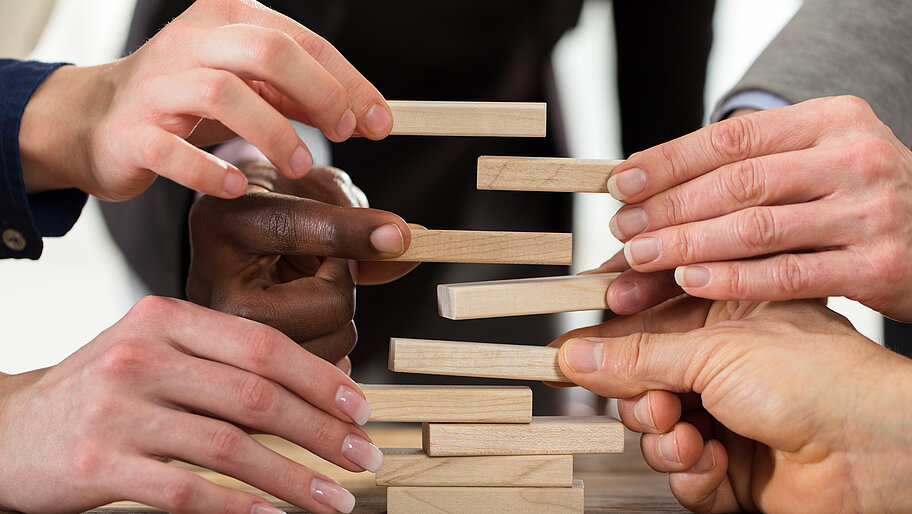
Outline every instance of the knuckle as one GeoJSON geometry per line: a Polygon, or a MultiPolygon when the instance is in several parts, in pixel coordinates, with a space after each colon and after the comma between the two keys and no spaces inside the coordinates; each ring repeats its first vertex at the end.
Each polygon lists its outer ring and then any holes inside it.
{"type": "Polygon", "coordinates": [[[163,502],[167,505],[169,511],[185,511],[192,501],[196,493],[195,488],[192,482],[186,479],[173,479],[163,485],[161,492],[163,502]]]}
{"type": "Polygon", "coordinates": [[[114,343],[103,351],[84,368],[85,375],[104,381],[123,381],[142,375],[142,371],[149,359],[148,352],[142,343],[127,340],[114,343]]]}
{"type": "Polygon", "coordinates": [[[274,248],[295,248],[299,246],[300,240],[300,235],[298,229],[298,223],[297,214],[294,209],[281,210],[275,209],[265,214],[266,235],[274,240],[272,241],[274,248]]]}
{"type": "Polygon", "coordinates": [[[327,415],[322,415],[309,427],[310,432],[308,436],[313,442],[314,447],[333,448],[341,448],[344,436],[340,428],[341,421],[333,422],[337,418],[332,418],[327,415]]]}
{"type": "Polygon", "coordinates": [[[229,464],[236,461],[238,456],[242,452],[246,436],[241,430],[227,424],[221,424],[220,426],[212,430],[208,437],[208,451],[212,460],[221,465],[229,464]]]}
{"type": "Polygon", "coordinates": [[[774,275],[778,285],[787,296],[789,298],[796,298],[805,293],[810,285],[810,277],[808,271],[795,254],[784,254],[779,260],[774,275]]]}
{"type": "Polygon", "coordinates": [[[763,254],[773,247],[778,239],[776,221],[775,217],[771,209],[766,207],[758,207],[741,211],[734,226],[736,231],[735,240],[740,241],[743,247],[750,252],[763,254]]]}
{"type": "Polygon", "coordinates": [[[302,31],[294,36],[294,41],[308,54],[312,56],[315,60],[320,61],[325,57],[325,54],[331,47],[330,43],[320,36],[311,32],[304,32],[302,31]]]}
{"type": "Polygon", "coordinates": [[[688,204],[685,200],[671,189],[662,193],[661,199],[662,207],[662,213],[669,223],[669,225],[680,225],[688,221],[686,212],[686,208],[688,204]]]}
{"type": "Polygon", "coordinates": [[[751,116],[742,116],[740,117],[730,118],[724,121],[710,125],[709,135],[711,147],[725,157],[733,159],[743,159],[750,155],[753,146],[756,132],[751,116]]]}
{"type": "Polygon", "coordinates": [[[872,264],[871,268],[875,275],[875,279],[879,282],[895,284],[905,280],[910,274],[910,267],[908,253],[901,243],[891,242],[884,247],[872,264]]]}
{"type": "Polygon", "coordinates": [[[860,97],[853,95],[842,95],[833,99],[843,113],[847,113],[850,120],[873,115],[873,111],[869,103],[860,97]]]}
{"type": "Polygon", "coordinates": [[[252,54],[252,59],[257,63],[288,62],[290,46],[295,43],[285,34],[281,32],[272,30],[260,30],[249,48],[252,54]]]}
{"type": "Polygon", "coordinates": [[[147,136],[142,138],[139,144],[140,155],[144,165],[150,170],[157,171],[161,169],[167,158],[165,148],[166,147],[163,134],[157,133],[152,133],[147,136]]]}
{"type": "Polygon", "coordinates": [[[873,136],[854,144],[850,150],[850,156],[851,165],[863,175],[871,179],[889,178],[899,167],[903,156],[892,142],[883,137],[873,136]]]}
{"type": "Polygon", "coordinates": [[[81,439],[74,446],[70,458],[69,467],[71,475],[74,479],[84,482],[91,481],[100,474],[101,470],[106,469],[106,460],[105,456],[107,452],[104,446],[93,439],[81,439]]]}
{"type": "Polygon", "coordinates": [[[685,175],[685,171],[688,167],[684,157],[684,153],[680,151],[679,147],[674,141],[660,146],[664,160],[667,166],[666,173],[670,176],[672,183],[680,183],[689,178],[685,175]]]}
{"type": "Polygon", "coordinates": [[[237,394],[240,406],[246,412],[256,414],[267,414],[274,411],[277,404],[277,395],[275,389],[264,379],[256,375],[248,374],[242,381],[238,388],[237,394]]]}
{"type": "Polygon", "coordinates": [[[351,321],[354,317],[356,306],[354,288],[348,288],[324,279],[322,282],[324,291],[323,294],[326,304],[326,311],[332,321],[333,326],[340,327],[351,321]]]}
{"type": "Polygon", "coordinates": [[[618,348],[616,355],[615,368],[615,372],[620,380],[629,383],[635,383],[640,374],[642,365],[641,358],[641,347],[648,342],[649,333],[637,332],[626,336],[618,348]]]}
{"type": "Polygon", "coordinates": [[[740,161],[726,172],[719,175],[721,182],[719,189],[724,197],[732,197],[741,205],[756,205],[764,203],[764,176],[762,161],[753,158],[740,161]]]}
{"type": "Polygon", "coordinates": [[[268,368],[280,354],[280,346],[274,336],[274,330],[267,326],[256,322],[249,327],[244,335],[242,345],[247,357],[254,366],[253,372],[268,368]]]}
{"type": "Polygon", "coordinates": [[[213,71],[207,75],[205,79],[200,82],[199,87],[199,97],[204,107],[211,111],[216,111],[221,108],[234,90],[235,83],[234,76],[227,72],[213,71]]]}

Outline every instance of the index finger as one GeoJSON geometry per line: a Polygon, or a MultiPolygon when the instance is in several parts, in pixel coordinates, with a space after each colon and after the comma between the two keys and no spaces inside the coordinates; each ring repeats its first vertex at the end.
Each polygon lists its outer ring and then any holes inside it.
{"type": "Polygon", "coordinates": [[[704,174],[724,165],[759,156],[806,149],[816,144],[820,136],[813,123],[800,123],[801,120],[820,118],[824,116],[828,99],[815,99],[803,103],[723,120],[671,141],[651,148],[636,154],[615,168],[608,180],[608,189],[613,198],[626,203],[638,203],[660,192],[704,174]]]}
{"type": "Polygon", "coordinates": [[[378,90],[332,45],[323,38],[292,19],[273,10],[254,3],[247,9],[237,11],[244,13],[238,20],[230,20],[234,23],[252,23],[281,31],[287,34],[342,84],[347,91],[351,102],[351,108],[357,118],[357,129],[359,133],[371,139],[380,139],[386,136],[392,128],[392,114],[385,100],[378,90]]]}

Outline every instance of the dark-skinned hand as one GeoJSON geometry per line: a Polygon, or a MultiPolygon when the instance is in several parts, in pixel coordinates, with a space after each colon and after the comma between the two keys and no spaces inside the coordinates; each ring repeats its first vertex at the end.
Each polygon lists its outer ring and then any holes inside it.
{"type": "Polygon", "coordinates": [[[343,171],[327,167],[315,167],[302,179],[288,179],[279,175],[267,163],[242,166],[250,181],[261,186],[236,199],[226,200],[205,195],[196,202],[190,213],[192,256],[187,285],[188,298],[195,303],[264,323],[278,329],[311,352],[333,362],[342,361],[356,344],[357,334],[353,320],[355,307],[355,284],[380,284],[397,279],[415,267],[415,263],[358,261],[400,255],[410,244],[410,231],[406,223],[395,214],[367,208],[367,199],[343,171]]]}

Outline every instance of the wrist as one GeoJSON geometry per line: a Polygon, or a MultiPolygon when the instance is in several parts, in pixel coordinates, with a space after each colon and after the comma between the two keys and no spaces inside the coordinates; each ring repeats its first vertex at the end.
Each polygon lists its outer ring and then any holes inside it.
{"type": "Polygon", "coordinates": [[[99,123],[104,107],[110,99],[113,89],[111,83],[103,80],[105,66],[91,67],[80,67],[65,65],[52,72],[37,88],[26,105],[21,122],[19,136],[20,155],[26,192],[32,194],[56,189],[77,188],[86,191],[91,191],[91,129],[99,123]]]}

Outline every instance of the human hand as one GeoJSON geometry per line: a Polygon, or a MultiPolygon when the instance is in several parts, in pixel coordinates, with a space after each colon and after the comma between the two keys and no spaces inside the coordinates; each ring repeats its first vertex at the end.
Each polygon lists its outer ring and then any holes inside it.
{"type": "Polygon", "coordinates": [[[199,465],[233,477],[311,512],[350,512],[355,498],[331,479],[267,449],[247,434],[244,427],[283,437],[350,471],[378,468],[383,458],[365,433],[351,422],[365,423],[371,411],[357,385],[341,370],[314,356],[272,328],[174,299],[148,297],[137,303],[125,317],[55,367],[0,379],[0,508],[26,512],[77,512],[117,500],[133,500],[168,511],[266,514],[270,505],[262,498],[211,483],[189,471],[161,462],[168,457],[199,465]]]}
{"type": "MultiPolygon", "coordinates": [[[[845,295],[893,318],[912,321],[912,218],[912,152],[903,146],[863,101],[851,96],[812,100],[791,106],[729,119],[635,155],[613,171],[609,188],[615,197],[627,203],[611,221],[612,232],[625,242],[625,255],[634,270],[646,272],[675,269],[676,282],[690,295],[722,300],[777,300],[845,295]]],[[[681,292],[675,288],[667,288],[665,299],[681,292]]]]}
{"type": "Polygon", "coordinates": [[[159,174],[198,191],[225,198],[237,197],[245,191],[245,176],[233,166],[193,146],[225,141],[239,134],[261,150],[284,175],[302,177],[312,165],[312,157],[286,117],[316,126],[332,141],[346,140],[355,130],[372,139],[384,138],[392,128],[392,117],[384,98],[334,47],[302,25],[251,0],[199,0],[132,55],[106,65],[88,68],[67,66],[57,70],[44,81],[27,106],[20,135],[25,183],[28,193],[73,186],[106,200],[123,200],[144,191],[159,174]]]}
{"type": "Polygon", "coordinates": [[[683,296],[648,311],[568,333],[552,344],[563,345],[559,354],[560,369],[574,382],[601,395],[616,397],[623,422],[630,429],[644,434],[640,445],[647,463],[659,472],[668,472],[672,491],[685,508],[701,512],[754,511],[907,511],[912,505],[907,483],[912,475],[912,418],[907,407],[912,389],[912,362],[859,335],[847,320],[825,308],[821,302],[807,300],[777,303],[711,301],[683,296]]]}
{"type": "Polygon", "coordinates": [[[190,214],[191,262],[187,285],[188,298],[196,303],[264,323],[278,329],[313,353],[334,362],[346,356],[356,344],[357,335],[353,319],[355,308],[355,283],[376,284],[391,281],[409,272],[418,264],[397,262],[355,262],[360,259],[400,255],[410,243],[410,229],[402,219],[391,213],[368,208],[365,196],[350,180],[347,174],[334,168],[316,167],[307,176],[293,181],[270,172],[252,173],[251,181],[264,186],[260,192],[252,192],[232,201],[204,196],[194,204],[190,214]]]}

